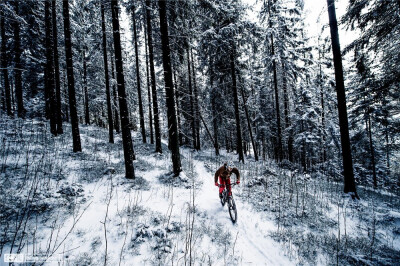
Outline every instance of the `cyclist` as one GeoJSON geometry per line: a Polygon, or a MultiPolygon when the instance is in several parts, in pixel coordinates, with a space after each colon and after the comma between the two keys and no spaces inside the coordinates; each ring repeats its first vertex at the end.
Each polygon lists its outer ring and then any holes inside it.
{"type": "Polygon", "coordinates": [[[230,177],[233,172],[236,176],[236,184],[240,184],[240,174],[238,169],[234,167],[233,168],[233,164],[230,160],[230,162],[225,162],[224,165],[219,168],[215,173],[214,179],[215,183],[216,184],[214,185],[219,187],[219,197],[222,198],[222,193],[225,187],[226,184],[230,195],[232,194],[231,191],[231,182],[230,177]],[[217,183],[219,177],[219,181],[220,185],[217,183]]]}

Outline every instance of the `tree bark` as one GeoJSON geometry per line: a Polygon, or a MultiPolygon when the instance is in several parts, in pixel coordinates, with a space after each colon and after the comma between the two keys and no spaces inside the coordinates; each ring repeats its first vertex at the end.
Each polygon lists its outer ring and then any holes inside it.
{"type": "Polygon", "coordinates": [[[207,126],[207,125],[204,120],[200,112],[199,114],[201,121],[202,121],[207,133],[208,134],[210,139],[215,146],[215,142],[207,126]]]}
{"type": "Polygon", "coordinates": [[[69,4],[68,0],[64,0],[63,3],[64,30],[65,42],[65,50],[67,70],[68,87],[69,97],[69,101],[71,124],[72,129],[73,145],[73,151],[76,152],[81,151],[81,145],[78,119],[76,105],[75,89],[72,52],[72,46],[70,29],[69,8],[69,4]]]}
{"type": "Polygon", "coordinates": [[[109,143],[114,143],[113,123],[113,119],[111,101],[110,89],[109,78],[108,68],[107,49],[107,40],[106,36],[105,19],[104,5],[102,4],[101,4],[102,34],[103,57],[104,61],[105,82],[106,92],[107,109],[108,119],[109,139],[109,143]]]}
{"type": "Polygon", "coordinates": [[[86,125],[90,125],[90,121],[89,104],[88,90],[87,81],[87,68],[86,57],[85,48],[83,51],[83,68],[84,72],[83,74],[84,92],[84,97],[85,115],[85,123],[86,125]]]}
{"type": "Polygon", "coordinates": [[[50,0],[45,0],[45,28],[46,34],[45,38],[46,48],[46,70],[47,74],[46,85],[47,90],[50,104],[50,111],[49,115],[50,119],[50,130],[53,135],[57,136],[57,118],[56,114],[57,110],[57,103],[56,96],[54,90],[55,86],[54,73],[54,48],[52,32],[52,20],[50,10],[50,0]]]}
{"type": "MultiPolygon", "coordinates": [[[[114,114],[115,118],[114,121],[114,125],[117,135],[120,131],[120,123],[119,119],[118,102],[118,92],[117,92],[115,83],[113,82],[112,89],[113,87],[113,96],[114,110],[114,114]]],[[[111,55],[111,63],[112,79],[113,81],[115,80],[114,67],[114,59],[111,55]]]]}
{"type": "MultiPolygon", "coordinates": [[[[277,148],[276,146],[277,154],[277,159],[279,162],[282,161],[283,157],[282,137],[281,126],[280,110],[279,99],[278,83],[277,76],[277,68],[276,61],[277,60],[273,59],[273,70],[274,86],[275,98],[277,126],[277,148]]],[[[275,54],[274,41],[273,35],[271,33],[271,52],[273,58],[275,54]]],[[[270,0],[269,0],[268,11],[271,18],[270,0]]],[[[272,21],[270,18],[269,25],[271,29],[272,27],[272,21]]]]}
{"type": "Polygon", "coordinates": [[[155,74],[154,61],[153,47],[152,32],[151,16],[150,9],[151,7],[150,0],[146,0],[146,15],[147,27],[148,47],[149,57],[150,69],[150,73],[152,92],[153,101],[154,123],[155,134],[156,144],[155,152],[163,153],[162,152],[161,139],[161,135],[159,121],[159,115],[157,95],[156,84],[155,74]]]}
{"type": "Polygon", "coordinates": [[[191,66],[189,49],[189,45],[187,42],[187,53],[186,51],[187,57],[188,77],[189,98],[190,104],[191,127],[192,131],[192,139],[193,149],[196,149],[197,144],[196,141],[196,124],[195,120],[194,103],[194,99],[192,83],[191,66]]]}
{"type": "Polygon", "coordinates": [[[178,130],[176,113],[175,106],[175,98],[172,75],[172,71],[170,55],[170,48],[168,36],[168,27],[166,11],[166,0],[158,1],[159,6],[160,26],[162,47],[164,74],[165,87],[166,95],[166,99],[168,122],[168,129],[171,148],[172,155],[173,171],[175,176],[178,176],[181,171],[181,164],[179,146],[179,135],[178,130]]]}
{"type": "Polygon", "coordinates": [[[63,134],[61,103],[60,72],[59,67],[58,44],[58,38],[57,23],[56,4],[56,0],[52,0],[52,15],[53,37],[53,41],[54,63],[55,80],[56,98],[56,116],[57,130],[57,134],[63,134]]]}
{"type": "Polygon", "coordinates": [[[68,93],[67,76],[66,72],[63,76],[63,85],[64,93],[65,109],[65,121],[68,122],[69,122],[69,113],[68,94],[68,93]]]}
{"type": "Polygon", "coordinates": [[[199,102],[197,86],[196,77],[195,67],[193,55],[193,51],[191,50],[190,49],[191,55],[191,61],[192,65],[191,70],[192,68],[193,84],[193,93],[195,120],[196,142],[196,150],[200,150],[200,122],[198,118],[200,115],[199,106],[199,102]]]}
{"type": "MultiPolygon", "coordinates": [[[[283,88],[284,106],[285,126],[286,131],[290,126],[291,126],[289,110],[289,100],[287,80],[286,72],[286,68],[283,62],[282,62],[283,82],[283,88]]],[[[293,163],[293,141],[292,134],[289,133],[291,132],[287,132],[288,138],[287,148],[288,154],[288,160],[293,163]]]]}
{"type": "Polygon", "coordinates": [[[135,51],[136,67],[136,73],[137,83],[138,99],[139,107],[140,125],[143,143],[146,143],[146,136],[144,118],[141,89],[140,78],[139,57],[138,53],[137,34],[136,23],[135,12],[135,8],[133,5],[132,10],[132,18],[133,24],[134,42],[135,51]]]}
{"type": "Polygon", "coordinates": [[[145,43],[145,47],[146,67],[146,74],[147,82],[148,100],[149,118],[150,138],[150,143],[153,144],[154,144],[153,124],[152,104],[152,98],[150,86],[149,68],[148,49],[147,51],[148,43],[147,38],[146,23],[144,23],[145,31],[144,29],[145,43]]]}
{"type": "Polygon", "coordinates": [[[232,85],[233,95],[234,99],[235,115],[236,122],[237,140],[237,150],[239,157],[239,161],[242,161],[244,164],[244,157],[242,143],[242,136],[240,120],[239,105],[238,98],[238,94],[236,80],[235,58],[236,54],[235,47],[232,47],[232,51],[230,57],[231,65],[232,85]]]}
{"type": "Polygon", "coordinates": [[[334,62],[336,86],[340,129],[341,139],[342,154],[344,173],[344,192],[346,193],[351,192],[355,198],[359,198],[357,194],[354,176],[352,158],[349,133],[347,112],[346,99],[344,84],[343,69],[338,30],[334,0],[327,0],[329,19],[333,56],[334,62]]]}
{"type": "Polygon", "coordinates": [[[8,61],[6,47],[6,40],[4,14],[3,10],[1,9],[0,17],[1,37],[2,42],[1,45],[1,66],[3,74],[4,83],[5,97],[6,109],[8,116],[12,116],[11,96],[9,79],[8,74],[8,65],[7,67],[8,61]]]}
{"type": "Polygon", "coordinates": [[[181,120],[180,103],[178,89],[178,85],[176,77],[176,71],[174,71],[174,75],[175,93],[176,108],[177,112],[178,125],[179,137],[179,145],[182,145],[183,133],[182,135],[181,126],[181,120]]]}
{"type": "Polygon", "coordinates": [[[126,178],[130,179],[134,179],[135,177],[133,162],[134,156],[133,146],[129,122],[129,118],[128,109],[126,98],[125,85],[123,69],[122,55],[120,37],[119,19],[118,0],[111,0],[112,18],[113,31],[114,41],[115,59],[117,79],[117,85],[118,91],[121,121],[122,140],[124,149],[125,168],[126,172],[126,178]]]}
{"type": "MultiPolygon", "coordinates": [[[[15,77],[15,96],[17,103],[17,111],[18,117],[23,118],[24,118],[25,114],[25,111],[23,101],[22,81],[21,70],[22,72],[21,58],[20,29],[20,25],[18,21],[18,19],[16,19],[14,23],[14,41],[15,45],[14,49],[15,53],[15,69],[14,73],[15,77]]],[[[18,17],[19,11],[19,5],[18,1],[14,1],[15,7],[15,11],[18,17]]]]}
{"type": "Polygon", "coordinates": [[[375,155],[373,142],[372,135],[372,129],[370,113],[371,113],[369,106],[367,111],[368,113],[368,128],[367,126],[369,137],[369,142],[371,157],[371,161],[373,173],[373,182],[374,188],[377,188],[377,177],[376,170],[375,155]]]}
{"type": "Polygon", "coordinates": [[[218,115],[216,103],[216,90],[212,87],[214,86],[214,82],[213,63],[211,59],[210,60],[210,64],[209,68],[210,68],[209,72],[210,77],[211,97],[211,105],[212,115],[213,125],[214,137],[214,141],[215,155],[219,157],[219,153],[218,134],[218,120],[217,122],[218,115]]]}
{"type": "MultiPolygon", "coordinates": [[[[319,76],[318,81],[319,79],[320,93],[321,113],[321,117],[322,137],[322,162],[326,162],[326,144],[325,125],[325,102],[323,89],[322,82],[322,66],[320,62],[319,67],[319,76]]],[[[319,60],[321,60],[320,51],[319,53],[319,60]]]]}

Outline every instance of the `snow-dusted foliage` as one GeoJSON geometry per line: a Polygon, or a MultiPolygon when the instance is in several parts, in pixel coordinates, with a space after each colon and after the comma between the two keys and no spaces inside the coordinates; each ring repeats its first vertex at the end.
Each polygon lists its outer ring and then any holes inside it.
{"type": "MultiPolygon", "coordinates": [[[[179,177],[173,179],[169,159],[170,154],[153,154],[151,144],[135,145],[137,153],[135,180],[125,180],[121,138],[116,138],[116,144],[107,144],[107,130],[89,126],[82,126],[81,132],[83,151],[75,154],[70,151],[70,127],[66,126],[66,133],[56,138],[52,137],[45,122],[37,120],[4,119],[1,123],[0,136],[3,140],[1,156],[1,248],[2,255],[9,253],[20,253],[46,257],[50,261],[62,258],[65,262],[82,265],[115,264],[129,265],[152,264],[256,264],[271,263],[275,265],[306,264],[346,264],[351,263],[392,264],[399,260],[400,223],[399,196],[395,194],[358,187],[362,201],[354,202],[347,196],[341,193],[342,185],[323,173],[304,175],[296,171],[282,169],[271,160],[256,162],[250,159],[245,165],[236,163],[241,173],[241,184],[233,189],[238,211],[238,223],[232,224],[227,211],[219,202],[217,189],[213,183],[213,172],[225,161],[236,157],[224,152],[217,158],[212,150],[194,152],[188,149],[182,149],[182,165],[184,170],[179,177]]],[[[140,134],[135,134],[135,140],[140,140],[140,134]]]]}
{"type": "Polygon", "coordinates": [[[47,265],[60,260],[72,265],[322,265],[396,265],[400,259],[400,248],[399,57],[399,1],[349,1],[346,12],[342,1],[324,0],[324,10],[305,10],[310,2],[322,8],[319,1],[290,0],[217,0],[157,1],[115,0],[23,1],[5,0],[0,2],[0,244],[1,265],[12,254],[40,257],[47,265]],[[227,209],[221,205],[214,179],[214,172],[226,161],[233,161],[241,176],[241,183],[233,189],[238,215],[237,223],[232,223],[227,209]],[[309,25],[310,15],[319,14],[316,25],[309,25]],[[354,31],[348,41],[344,26],[354,31]],[[319,31],[316,37],[307,31],[312,28],[319,31]]]}

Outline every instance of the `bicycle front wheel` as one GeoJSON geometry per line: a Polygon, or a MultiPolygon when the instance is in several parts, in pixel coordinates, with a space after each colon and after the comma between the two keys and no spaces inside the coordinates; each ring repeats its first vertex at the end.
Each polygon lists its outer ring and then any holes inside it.
{"type": "Polygon", "coordinates": [[[237,211],[235,202],[233,198],[234,197],[230,197],[228,200],[228,206],[230,217],[233,223],[236,223],[237,219],[237,211]]]}
{"type": "Polygon", "coordinates": [[[226,202],[226,191],[224,190],[222,194],[222,198],[220,200],[223,207],[224,207],[224,206],[226,202]]]}

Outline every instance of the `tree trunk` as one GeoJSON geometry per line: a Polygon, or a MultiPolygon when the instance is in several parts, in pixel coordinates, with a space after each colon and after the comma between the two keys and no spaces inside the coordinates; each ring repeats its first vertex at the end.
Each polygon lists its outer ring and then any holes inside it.
{"type": "Polygon", "coordinates": [[[251,140],[252,145],[255,159],[255,161],[258,161],[258,154],[256,145],[254,140],[251,123],[248,111],[245,97],[244,92],[242,86],[241,89],[241,93],[243,101],[243,105],[245,110],[246,120],[247,118],[247,123],[251,140]]]}
{"type": "MultiPolygon", "coordinates": [[[[113,82],[112,89],[113,87],[113,95],[114,111],[114,115],[115,117],[114,121],[114,125],[117,135],[120,131],[120,123],[119,119],[118,102],[118,94],[117,92],[115,83],[113,82]]],[[[115,77],[114,70],[114,59],[111,55],[111,63],[112,75],[112,79],[114,82],[115,77]]]]}
{"type": "MultiPolygon", "coordinates": [[[[15,20],[14,25],[14,41],[15,45],[14,46],[15,56],[14,61],[15,59],[15,68],[14,72],[15,80],[15,96],[17,103],[17,111],[18,117],[23,118],[25,115],[25,111],[23,103],[22,79],[21,74],[22,65],[21,64],[21,58],[20,35],[20,26],[18,20],[15,20]]],[[[15,6],[15,10],[17,17],[19,14],[19,5],[18,1],[14,1],[15,6]]]]}
{"type": "Polygon", "coordinates": [[[168,121],[168,129],[171,148],[172,155],[173,171],[175,176],[178,176],[181,171],[181,164],[179,146],[179,138],[175,105],[175,97],[173,84],[171,63],[170,54],[170,49],[168,35],[168,27],[166,11],[166,0],[161,0],[158,2],[159,6],[160,25],[162,48],[162,53],[164,72],[164,76],[166,96],[166,100],[168,121]]]}
{"type": "Polygon", "coordinates": [[[107,43],[106,34],[105,21],[104,6],[105,5],[101,4],[102,34],[103,53],[104,63],[105,79],[106,93],[107,107],[108,119],[109,139],[109,143],[114,143],[113,122],[112,110],[111,101],[110,89],[109,78],[108,68],[107,51],[107,43]]]}
{"type": "Polygon", "coordinates": [[[147,85],[148,97],[148,101],[149,117],[150,137],[150,143],[153,144],[154,144],[153,124],[152,104],[152,98],[150,86],[149,68],[148,51],[147,49],[148,45],[146,27],[146,23],[144,23],[145,30],[144,31],[145,41],[145,45],[146,69],[147,85]]]}
{"type": "Polygon", "coordinates": [[[134,179],[135,177],[133,162],[134,156],[133,146],[129,122],[128,108],[126,98],[125,85],[123,69],[122,55],[120,37],[119,19],[118,18],[119,14],[118,1],[116,0],[111,0],[112,17],[113,33],[114,39],[115,59],[117,79],[117,84],[119,100],[120,111],[121,117],[121,123],[122,139],[124,150],[124,158],[125,162],[126,178],[130,179],[134,179]]]}
{"type": "Polygon", "coordinates": [[[52,15],[53,37],[53,41],[54,63],[55,78],[56,100],[56,114],[57,130],[57,134],[63,134],[61,103],[60,73],[59,66],[58,45],[58,36],[57,25],[56,4],[56,0],[52,0],[52,15]]]}
{"type": "Polygon", "coordinates": [[[331,36],[333,57],[334,61],[336,86],[340,129],[341,138],[342,154],[344,173],[344,192],[347,193],[349,192],[354,193],[353,197],[358,198],[354,177],[352,159],[350,143],[347,112],[346,99],[344,84],[342,60],[340,46],[337,23],[334,0],[327,0],[331,36]]]}
{"type": "Polygon", "coordinates": [[[180,103],[178,89],[178,85],[176,77],[176,73],[174,70],[174,75],[175,93],[176,108],[177,112],[178,125],[179,137],[179,145],[183,145],[182,144],[183,135],[181,129],[181,124],[180,103]]]}
{"type": "Polygon", "coordinates": [[[368,128],[367,126],[369,137],[369,142],[371,157],[371,161],[373,173],[373,182],[374,188],[377,188],[377,179],[376,170],[375,155],[373,142],[372,137],[372,129],[370,113],[371,112],[369,106],[367,111],[368,113],[368,128]]]}
{"type": "MultiPolygon", "coordinates": [[[[283,88],[284,106],[285,126],[286,131],[290,126],[291,126],[289,110],[289,98],[287,88],[287,84],[286,69],[284,63],[282,63],[283,81],[283,88]]],[[[288,135],[288,141],[287,145],[288,153],[288,158],[290,162],[293,162],[293,140],[292,135],[289,131],[285,133],[288,135]]]]}
{"type": "Polygon", "coordinates": [[[192,70],[193,84],[193,93],[195,120],[196,142],[196,150],[200,150],[200,122],[198,118],[200,116],[199,105],[198,93],[197,88],[196,77],[194,61],[193,55],[193,51],[191,50],[190,49],[191,55],[192,70]]]}
{"type": "MultiPolygon", "coordinates": [[[[277,60],[273,59],[273,68],[274,86],[275,98],[277,126],[277,148],[276,146],[277,159],[279,162],[282,161],[283,157],[282,137],[281,126],[280,110],[279,99],[278,83],[277,76],[277,68],[276,61],[277,60]]],[[[273,35],[271,33],[271,52],[273,58],[275,54],[274,41],[273,35]]],[[[271,5],[269,0],[268,11],[270,16],[271,16],[271,12],[270,7],[271,5]]],[[[270,19],[269,24],[270,28],[272,28],[272,22],[270,19]]]]}
{"type": "Polygon", "coordinates": [[[210,139],[215,146],[215,142],[207,126],[207,125],[204,120],[200,112],[199,114],[201,121],[202,121],[207,133],[208,134],[210,139]]]}
{"type": "MultiPolygon", "coordinates": [[[[273,59],[273,72],[274,82],[275,102],[276,107],[277,137],[277,158],[279,162],[282,161],[283,157],[282,137],[281,126],[280,110],[279,97],[278,85],[277,74],[277,68],[275,59],[273,59]]],[[[274,57],[274,43],[273,36],[271,36],[272,54],[274,57]]]]}
{"type": "Polygon", "coordinates": [[[209,69],[210,74],[210,78],[211,98],[211,105],[212,115],[213,125],[214,137],[214,141],[215,155],[219,157],[219,153],[218,134],[218,120],[217,122],[218,115],[216,103],[216,90],[212,87],[214,86],[214,82],[213,63],[211,59],[210,60],[210,71],[209,69]]]}
{"type": "Polygon", "coordinates": [[[68,122],[69,122],[69,113],[68,108],[69,110],[68,99],[68,90],[67,79],[66,77],[67,75],[66,72],[64,76],[63,74],[63,85],[64,93],[65,109],[65,121],[68,122]]]}
{"type": "Polygon", "coordinates": [[[132,18],[133,24],[134,42],[135,51],[136,67],[136,73],[137,83],[138,99],[139,107],[140,125],[143,143],[146,143],[146,134],[145,129],[144,116],[141,91],[140,79],[139,58],[138,52],[137,37],[136,21],[135,14],[135,9],[133,5],[132,10],[132,18]]]}
{"type": "Polygon", "coordinates": [[[52,20],[50,10],[50,1],[45,1],[45,28],[46,34],[45,38],[46,48],[46,70],[47,74],[46,85],[47,90],[50,104],[50,114],[49,112],[50,120],[50,130],[53,135],[57,136],[57,115],[56,117],[57,108],[56,104],[57,104],[56,96],[54,90],[55,85],[54,74],[54,53],[53,48],[54,50],[52,31],[52,20]]]}
{"type": "MultiPolygon", "coordinates": [[[[7,114],[10,116],[12,116],[11,98],[10,87],[9,79],[8,74],[8,67],[7,65],[8,63],[6,47],[6,38],[4,20],[4,12],[1,12],[0,16],[1,40],[2,40],[1,47],[1,66],[3,74],[5,95],[5,99],[7,114]]],[[[2,8],[1,11],[3,11],[2,8]]]]}
{"type": "Polygon", "coordinates": [[[81,151],[81,145],[78,119],[76,105],[75,89],[74,82],[73,60],[72,55],[72,48],[70,28],[69,9],[69,5],[68,0],[64,0],[63,3],[64,30],[65,42],[65,50],[67,70],[69,100],[70,114],[72,131],[73,143],[73,151],[76,152],[81,151]]]}
{"type": "Polygon", "coordinates": [[[320,63],[319,68],[319,80],[321,104],[321,118],[322,136],[322,150],[323,148],[322,155],[322,162],[326,162],[326,144],[325,125],[325,109],[324,96],[322,82],[322,67],[320,63]]]}
{"type": "Polygon", "coordinates": [[[196,149],[196,130],[195,126],[196,124],[195,119],[194,104],[194,100],[192,84],[191,66],[190,59],[189,44],[187,43],[187,57],[188,77],[188,83],[189,93],[190,107],[191,125],[192,133],[192,137],[193,149],[196,149]]]}
{"type": "Polygon", "coordinates": [[[237,150],[239,157],[239,163],[241,160],[244,164],[244,157],[242,143],[242,137],[240,120],[239,105],[238,98],[238,94],[236,80],[235,58],[236,54],[235,47],[232,47],[232,52],[230,56],[231,65],[232,85],[233,95],[234,99],[235,115],[236,122],[237,140],[237,150]]]}
{"type": "Polygon", "coordinates": [[[151,16],[150,9],[151,7],[150,0],[146,0],[146,15],[147,27],[148,47],[150,67],[150,74],[152,90],[153,102],[154,120],[154,124],[156,143],[156,147],[155,152],[163,153],[162,152],[161,139],[161,135],[159,121],[158,105],[156,85],[154,62],[152,31],[151,16]]]}
{"type": "Polygon", "coordinates": [[[85,115],[85,123],[86,125],[90,125],[90,121],[89,106],[88,88],[87,83],[87,68],[86,57],[85,48],[83,51],[83,69],[84,73],[83,74],[84,92],[84,97],[85,115]]]}

